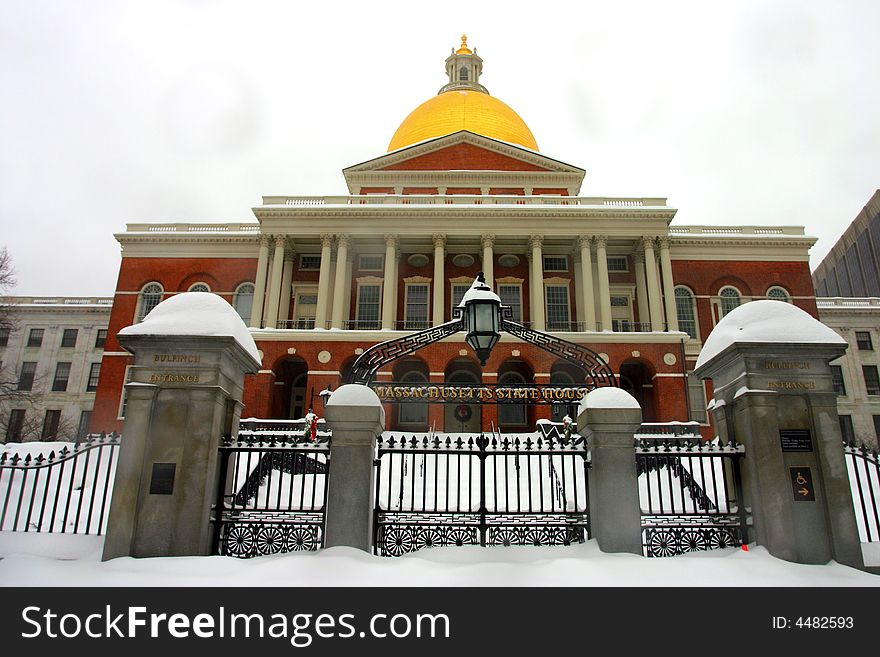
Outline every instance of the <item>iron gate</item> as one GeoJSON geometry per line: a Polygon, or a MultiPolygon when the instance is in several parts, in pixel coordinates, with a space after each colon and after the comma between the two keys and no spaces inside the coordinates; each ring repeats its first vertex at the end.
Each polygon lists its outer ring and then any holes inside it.
{"type": "Polygon", "coordinates": [[[465,438],[396,437],[380,438],[376,463],[375,516],[375,553],[384,556],[397,556],[422,548],[451,545],[567,545],[590,538],[588,483],[589,460],[584,440],[578,435],[567,441],[554,437],[522,438],[478,435],[465,438]]]}

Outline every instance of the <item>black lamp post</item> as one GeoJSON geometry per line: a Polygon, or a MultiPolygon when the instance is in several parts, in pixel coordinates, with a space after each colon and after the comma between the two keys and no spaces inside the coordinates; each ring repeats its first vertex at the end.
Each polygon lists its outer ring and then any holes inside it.
{"type": "Polygon", "coordinates": [[[486,283],[483,272],[480,272],[469,290],[465,293],[459,306],[466,334],[465,340],[473,349],[482,366],[485,366],[492,349],[500,338],[501,314],[501,300],[486,283]]]}

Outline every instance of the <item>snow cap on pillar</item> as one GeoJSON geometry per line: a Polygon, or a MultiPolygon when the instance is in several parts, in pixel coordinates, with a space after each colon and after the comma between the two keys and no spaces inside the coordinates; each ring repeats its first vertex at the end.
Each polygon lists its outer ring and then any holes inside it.
{"type": "Polygon", "coordinates": [[[608,386],[597,388],[591,391],[580,401],[579,414],[588,409],[634,409],[641,410],[638,401],[629,393],[621,388],[608,386]]]}

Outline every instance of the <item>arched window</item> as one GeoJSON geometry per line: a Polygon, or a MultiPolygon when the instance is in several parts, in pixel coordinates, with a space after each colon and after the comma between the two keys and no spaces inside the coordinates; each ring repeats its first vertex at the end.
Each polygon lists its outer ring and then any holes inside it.
{"type": "MultiPolygon", "coordinates": [[[[556,403],[552,405],[551,414],[551,420],[555,422],[562,422],[567,413],[570,417],[575,418],[577,414],[575,410],[571,408],[575,404],[561,403],[556,403]]],[[[571,376],[567,372],[557,371],[551,372],[550,385],[567,386],[572,386],[574,382],[571,376]]]]}
{"type": "Polygon", "coordinates": [[[242,283],[236,290],[233,296],[233,307],[245,323],[249,323],[252,308],[254,293],[254,285],[251,283],[242,283]]]}
{"type": "MultiPolygon", "coordinates": [[[[503,426],[522,426],[526,425],[526,406],[522,404],[503,403],[498,405],[498,410],[499,424],[503,426]]],[[[516,372],[508,372],[500,377],[498,383],[499,387],[521,385],[527,383],[522,375],[516,372]]]]}
{"type": "Polygon", "coordinates": [[[721,289],[719,293],[720,301],[720,316],[723,317],[741,304],[741,297],[740,293],[735,287],[728,286],[721,289]]]}
{"type": "Polygon", "coordinates": [[[697,324],[693,292],[686,287],[680,286],[675,288],[674,292],[679,330],[686,332],[692,339],[698,339],[697,324]]]}
{"type": "MultiPolygon", "coordinates": [[[[428,407],[427,403],[403,402],[398,405],[399,411],[399,424],[414,425],[412,424],[426,425],[428,418],[428,407]]],[[[406,374],[402,377],[400,382],[404,385],[408,384],[417,385],[427,383],[427,379],[422,372],[413,371],[406,374]]]]}
{"type": "Polygon", "coordinates": [[[164,291],[163,288],[159,283],[154,282],[148,284],[142,288],[139,296],[138,309],[136,315],[136,322],[141,322],[152,309],[161,302],[164,291]]]}
{"type": "Polygon", "coordinates": [[[462,67],[459,72],[459,77],[460,81],[468,81],[469,79],[469,71],[467,67],[462,67]]]}
{"type": "Polygon", "coordinates": [[[211,291],[209,285],[199,282],[201,283],[196,283],[191,286],[188,291],[191,292],[205,292],[209,293],[211,291]]]}
{"type": "Polygon", "coordinates": [[[791,298],[788,292],[783,288],[779,286],[771,286],[768,290],[766,295],[768,299],[780,301],[784,302],[789,303],[791,302],[791,298]]]}

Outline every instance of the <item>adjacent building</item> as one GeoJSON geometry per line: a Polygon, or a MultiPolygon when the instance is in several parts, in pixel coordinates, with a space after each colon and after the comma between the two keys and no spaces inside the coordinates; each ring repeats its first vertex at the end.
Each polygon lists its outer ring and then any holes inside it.
{"type": "Polygon", "coordinates": [[[4,391],[0,399],[0,439],[6,443],[38,440],[74,440],[87,433],[97,392],[103,351],[107,337],[113,299],[88,297],[10,297],[0,297],[0,307],[12,320],[12,330],[0,329],[0,379],[4,391]]]}

